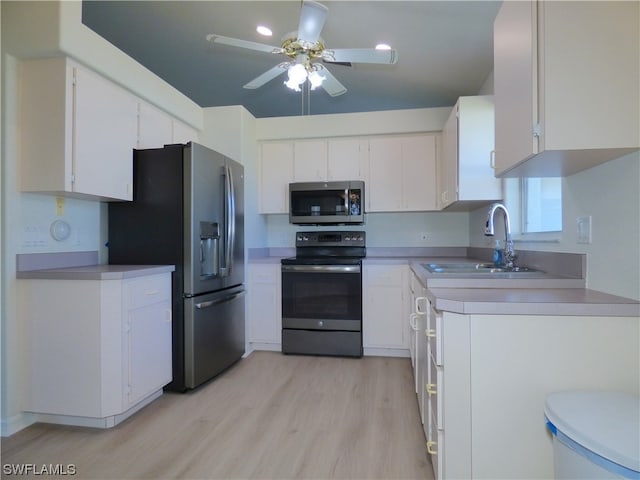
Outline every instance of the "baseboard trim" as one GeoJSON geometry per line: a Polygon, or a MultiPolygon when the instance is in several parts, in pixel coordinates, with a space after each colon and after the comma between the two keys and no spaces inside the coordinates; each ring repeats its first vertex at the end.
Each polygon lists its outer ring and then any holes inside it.
{"type": "Polygon", "coordinates": [[[7,419],[0,420],[0,435],[3,437],[8,437],[24,429],[37,422],[36,416],[34,414],[26,412],[22,412],[7,419]]]}
{"type": "Polygon", "coordinates": [[[410,357],[410,352],[408,349],[396,348],[378,348],[364,347],[364,356],[372,356],[395,357],[400,357],[405,358],[410,357]]]}

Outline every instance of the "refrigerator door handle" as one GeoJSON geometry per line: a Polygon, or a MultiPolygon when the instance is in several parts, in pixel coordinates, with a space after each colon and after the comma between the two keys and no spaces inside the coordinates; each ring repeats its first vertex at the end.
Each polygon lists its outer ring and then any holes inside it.
{"type": "Polygon", "coordinates": [[[220,299],[212,301],[208,301],[202,302],[195,304],[195,308],[199,309],[203,309],[207,308],[223,303],[230,301],[236,298],[245,294],[245,292],[243,291],[230,295],[226,296],[220,299]]]}
{"type": "Polygon", "coordinates": [[[220,269],[222,277],[229,276],[232,270],[233,252],[235,237],[235,200],[232,174],[229,166],[225,165],[223,174],[225,178],[225,188],[224,192],[225,200],[225,238],[224,253],[225,257],[224,262],[224,267],[220,269]]]}

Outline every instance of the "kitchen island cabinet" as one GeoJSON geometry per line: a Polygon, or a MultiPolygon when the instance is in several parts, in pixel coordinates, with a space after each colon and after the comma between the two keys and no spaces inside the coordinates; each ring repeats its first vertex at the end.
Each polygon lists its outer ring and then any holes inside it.
{"type": "Polygon", "coordinates": [[[577,2],[519,1],[503,3],[494,23],[494,74],[496,146],[495,151],[496,175],[507,177],[543,177],[566,176],[637,150],[640,146],[639,91],[640,36],[638,21],[640,7],[638,2],[577,2]]]}
{"type": "Polygon", "coordinates": [[[29,379],[24,410],[37,414],[38,421],[105,428],[112,427],[162,394],[162,387],[172,380],[171,267],[103,265],[21,273],[22,303],[28,323],[27,352],[29,379]]]}

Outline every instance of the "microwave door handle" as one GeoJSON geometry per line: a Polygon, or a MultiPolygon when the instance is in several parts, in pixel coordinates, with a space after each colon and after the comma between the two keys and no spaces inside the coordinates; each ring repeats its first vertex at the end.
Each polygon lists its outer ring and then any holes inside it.
{"type": "Polygon", "coordinates": [[[344,209],[345,215],[349,215],[350,214],[349,203],[349,189],[347,188],[345,188],[344,203],[344,209]]]}

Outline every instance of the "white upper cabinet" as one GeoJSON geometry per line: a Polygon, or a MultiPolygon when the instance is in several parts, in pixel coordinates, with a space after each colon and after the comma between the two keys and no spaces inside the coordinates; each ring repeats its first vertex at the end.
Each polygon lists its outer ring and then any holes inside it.
{"type": "Polygon", "coordinates": [[[65,58],[52,58],[40,60],[28,60],[21,64],[21,140],[22,191],[51,193],[103,200],[132,200],[132,151],[137,145],[138,102],[136,98],[109,81],[77,65],[65,58]]]}
{"type": "Polygon", "coordinates": [[[368,211],[372,212],[399,211],[427,211],[436,209],[436,186],[435,175],[436,171],[437,135],[429,134],[414,134],[416,135],[372,137],[369,141],[369,160],[368,211]]]}
{"type": "Polygon", "coordinates": [[[566,176],[640,149],[640,117],[637,112],[640,101],[640,35],[639,30],[640,2],[560,2],[512,1],[503,3],[494,23],[494,83],[495,99],[496,175],[508,177],[566,176]]]}
{"type": "Polygon", "coordinates": [[[365,182],[365,187],[368,180],[368,166],[369,144],[368,139],[362,138],[344,138],[340,139],[329,139],[327,143],[328,152],[327,157],[327,180],[332,181],[345,181],[360,180],[365,182]]]}
{"type": "Polygon", "coordinates": [[[502,199],[501,180],[495,178],[494,171],[491,163],[494,146],[494,108],[492,96],[475,96],[471,97],[460,97],[444,126],[442,134],[442,151],[438,158],[438,205],[440,210],[456,203],[456,209],[477,208],[480,204],[502,199]]]}
{"type": "Polygon", "coordinates": [[[167,144],[172,143],[172,119],[170,115],[144,102],[139,102],[139,108],[138,131],[138,149],[156,148],[160,148],[167,144]]]}
{"type": "Polygon", "coordinates": [[[359,138],[336,138],[338,139],[306,140],[294,141],[294,182],[321,181],[346,181],[361,180],[366,181],[368,170],[368,140],[359,138]]]}
{"type": "Polygon", "coordinates": [[[293,182],[294,158],[294,151],[293,142],[265,142],[260,145],[259,172],[259,197],[260,201],[259,208],[259,212],[263,214],[282,213],[288,213],[288,193],[289,183],[293,182]]]}
{"type": "Polygon", "coordinates": [[[304,140],[304,141],[294,141],[294,159],[293,178],[294,182],[303,182],[326,181],[327,177],[327,142],[323,140],[304,140]]]}

